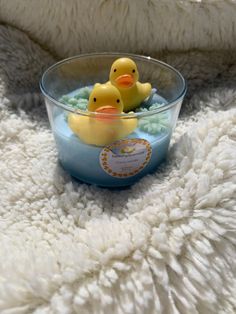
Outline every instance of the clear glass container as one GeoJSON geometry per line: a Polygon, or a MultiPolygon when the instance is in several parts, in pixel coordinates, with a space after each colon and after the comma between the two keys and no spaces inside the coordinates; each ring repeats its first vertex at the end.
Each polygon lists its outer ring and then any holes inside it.
{"type": "Polygon", "coordinates": [[[176,124],[180,109],[186,90],[185,80],[176,69],[160,61],[147,57],[129,54],[109,53],[96,53],[73,57],[57,63],[46,70],[40,83],[41,90],[44,96],[50,123],[55,140],[61,165],[66,170],[74,177],[84,182],[106,187],[115,187],[131,185],[148,173],[152,173],[165,158],[167,154],[171,136],[176,124]],[[116,114],[110,113],[92,112],[75,108],[64,101],[65,97],[72,99],[76,92],[86,86],[92,86],[96,83],[106,83],[109,79],[110,68],[113,62],[120,57],[129,57],[136,63],[139,73],[139,82],[149,82],[156,91],[149,105],[158,104],[146,110],[136,112],[116,114]],[[71,120],[75,127],[71,128],[71,120]]]}

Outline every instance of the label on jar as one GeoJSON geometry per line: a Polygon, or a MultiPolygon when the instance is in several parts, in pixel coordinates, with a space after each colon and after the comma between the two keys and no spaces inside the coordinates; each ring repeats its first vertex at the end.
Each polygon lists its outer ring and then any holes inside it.
{"type": "Polygon", "coordinates": [[[147,140],[143,139],[127,139],[125,140],[120,140],[111,144],[111,145],[104,147],[100,154],[100,163],[105,172],[111,176],[121,178],[125,178],[136,175],[138,173],[147,165],[151,157],[152,151],[151,145],[147,140]]]}

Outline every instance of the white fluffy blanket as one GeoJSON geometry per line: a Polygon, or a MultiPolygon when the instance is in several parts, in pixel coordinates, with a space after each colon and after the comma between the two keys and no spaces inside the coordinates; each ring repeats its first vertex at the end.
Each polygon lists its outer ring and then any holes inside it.
{"type": "Polygon", "coordinates": [[[211,49],[236,49],[236,0],[230,0],[110,0],[4,0],[0,0],[0,21],[7,23],[25,31],[33,38],[59,56],[64,57],[86,52],[109,51],[118,51],[151,54],[164,50],[211,49]]]}
{"type": "Polygon", "coordinates": [[[53,58],[21,32],[5,26],[0,26],[0,229],[0,314],[21,314],[25,313],[46,314],[58,313],[65,314],[122,313],[137,314],[232,314],[236,312],[236,211],[236,112],[234,108],[236,88],[236,56],[229,52],[201,52],[191,51],[187,53],[154,55],[178,68],[188,80],[189,89],[174,136],[167,163],[153,175],[146,177],[131,188],[123,191],[113,191],[76,183],[57,165],[57,154],[47,118],[45,108],[38,93],[38,81],[43,69],[54,62],[53,58]]]}

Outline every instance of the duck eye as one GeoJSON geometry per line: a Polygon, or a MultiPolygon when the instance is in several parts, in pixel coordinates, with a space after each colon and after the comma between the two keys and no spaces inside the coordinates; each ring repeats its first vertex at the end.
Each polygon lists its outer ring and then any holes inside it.
{"type": "Polygon", "coordinates": [[[96,98],[92,99],[95,101],[93,102],[96,102],[96,98]]]}
{"type": "Polygon", "coordinates": [[[135,69],[133,69],[132,72],[135,73],[135,69]]]}
{"type": "Polygon", "coordinates": [[[117,99],[117,103],[121,102],[119,101],[121,100],[117,99]]]}
{"type": "Polygon", "coordinates": [[[115,72],[118,70],[114,69],[114,73],[115,72]]]}

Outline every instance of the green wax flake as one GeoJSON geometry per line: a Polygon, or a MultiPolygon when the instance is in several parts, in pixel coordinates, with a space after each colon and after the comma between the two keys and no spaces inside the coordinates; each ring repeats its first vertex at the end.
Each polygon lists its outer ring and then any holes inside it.
{"type": "Polygon", "coordinates": [[[79,89],[77,93],[72,97],[70,97],[67,95],[63,95],[59,100],[59,101],[76,109],[85,110],[87,110],[88,101],[90,94],[92,90],[92,87],[84,87],[80,89],[79,89]]]}
{"type": "Polygon", "coordinates": [[[88,101],[91,91],[92,91],[92,87],[83,87],[83,89],[82,87],[74,97],[77,99],[87,99],[88,101]]]}
{"type": "Polygon", "coordinates": [[[76,106],[78,102],[79,101],[75,98],[73,97],[68,100],[68,104],[73,105],[71,106],[76,106]]]}
{"type": "Polygon", "coordinates": [[[88,101],[87,99],[78,99],[77,102],[76,106],[75,106],[76,108],[81,110],[85,110],[87,109],[88,101]]]}
{"type": "Polygon", "coordinates": [[[63,96],[59,99],[59,103],[60,102],[64,104],[67,104],[70,98],[69,96],[65,95],[63,96]]]}
{"type": "MultiPolygon", "coordinates": [[[[164,112],[160,113],[156,113],[152,115],[144,117],[139,119],[138,124],[139,129],[143,131],[144,132],[154,135],[164,131],[169,127],[169,116],[167,112],[164,112]]],[[[143,107],[137,108],[139,109],[135,111],[137,112],[149,112],[158,108],[164,104],[160,104],[156,103],[147,108],[143,107]]]]}

